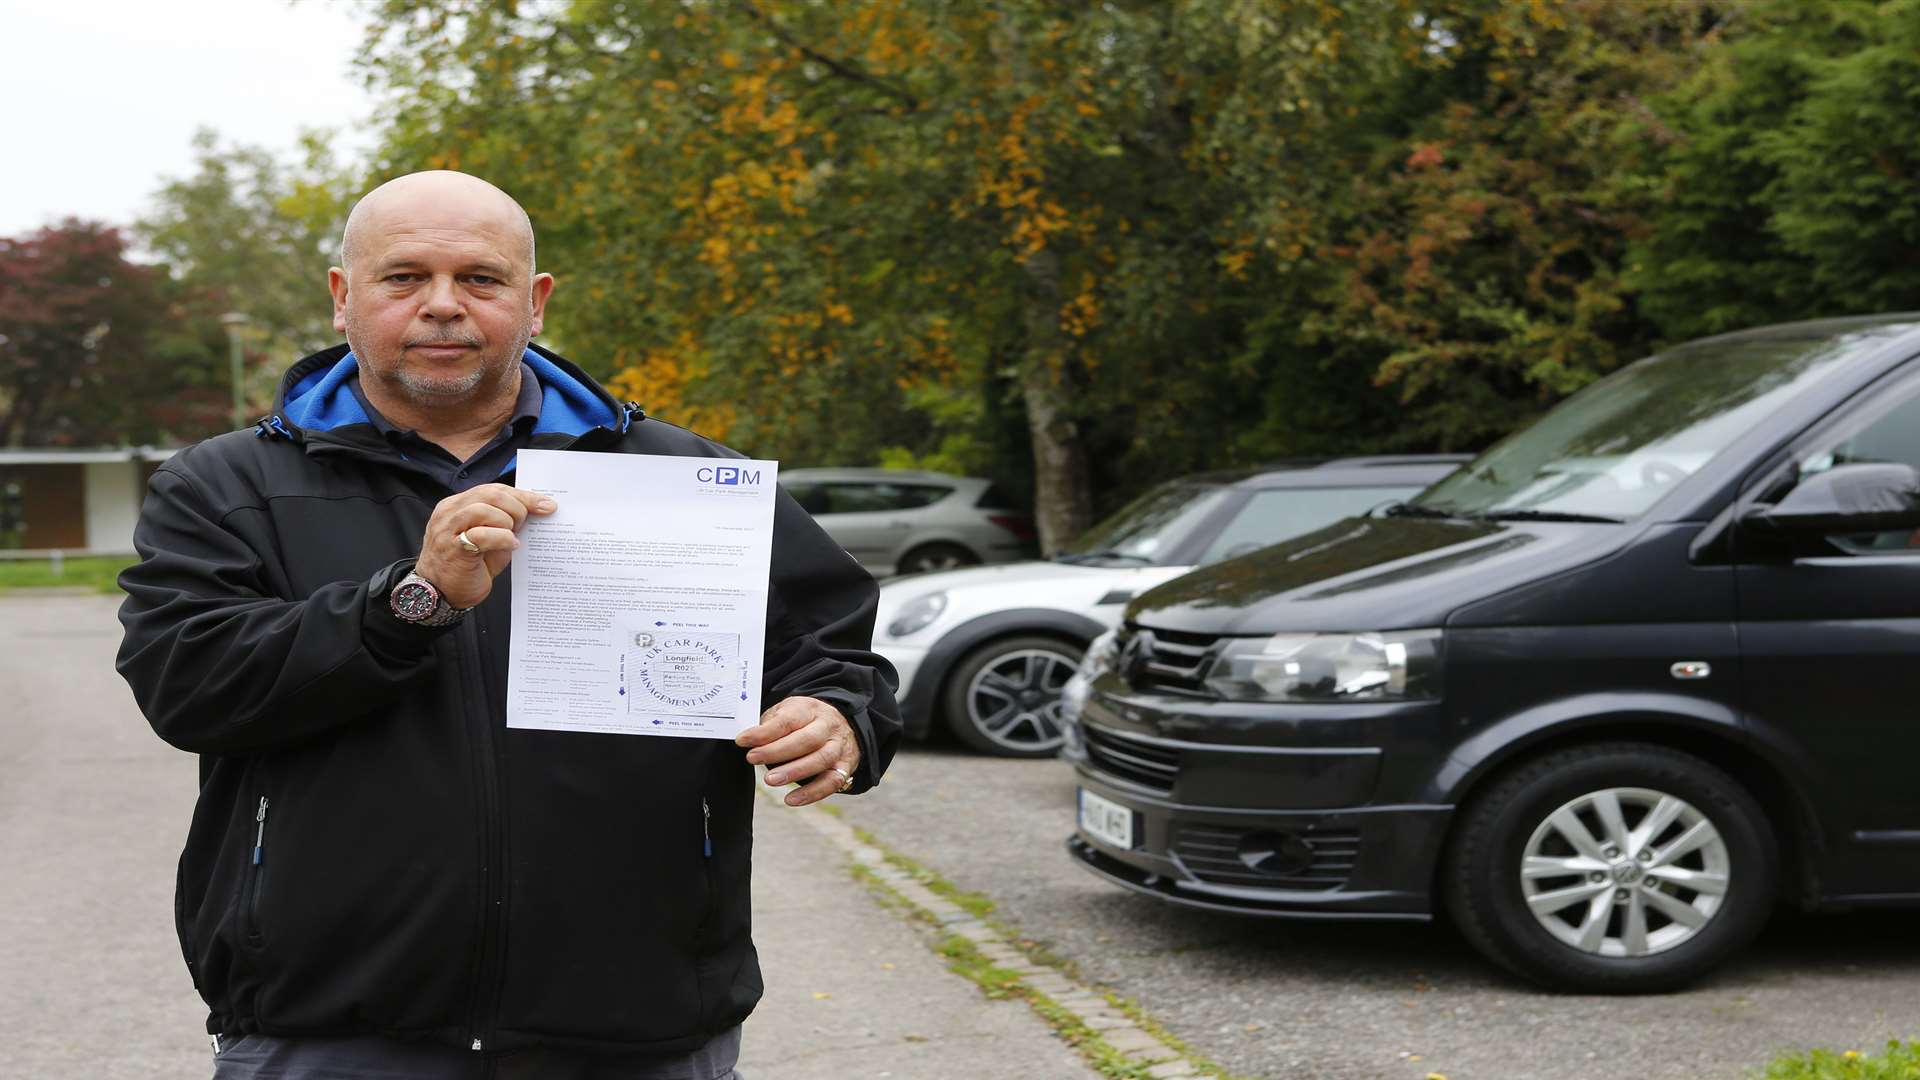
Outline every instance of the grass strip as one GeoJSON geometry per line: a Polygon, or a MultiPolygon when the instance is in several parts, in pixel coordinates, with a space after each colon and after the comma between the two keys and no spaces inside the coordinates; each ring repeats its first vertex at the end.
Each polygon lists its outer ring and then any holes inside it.
{"type": "MultiPolygon", "coordinates": [[[[948,958],[950,969],[976,983],[988,998],[1021,998],[1102,1075],[1118,1080],[1146,1080],[1148,1065],[1137,1063],[1107,1043],[1072,1010],[1026,984],[1019,973],[995,966],[968,938],[945,933],[936,941],[935,950],[948,958]]],[[[962,890],[918,861],[888,848],[868,831],[855,827],[852,831],[859,841],[879,851],[886,863],[906,873],[931,892],[955,904],[995,931],[1003,943],[1018,950],[1032,963],[1058,971],[1077,985],[1086,985],[1073,964],[993,917],[995,903],[983,894],[962,890]]],[[[1131,1000],[1105,993],[1105,1000],[1135,1025],[1160,1040],[1203,1075],[1221,1080],[1244,1080],[1202,1057],[1146,1014],[1131,1000]]],[[[888,906],[907,910],[923,923],[938,927],[935,917],[898,894],[868,868],[854,864],[853,873],[888,906]]]]}
{"type": "Polygon", "coordinates": [[[1855,1049],[1838,1052],[1821,1049],[1777,1058],[1768,1065],[1761,1080],[1920,1080],[1920,1042],[1903,1043],[1894,1039],[1888,1043],[1885,1054],[1865,1055],[1855,1049]]]}
{"type": "Polygon", "coordinates": [[[0,594],[21,590],[55,587],[64,588],[80,588],[104,594],[118,594],[119,590],[116,580],[119,573],[134,561],[131,557],[77,557],[61,559],[57,567],[52,559],[0,559],[0,594]]]}

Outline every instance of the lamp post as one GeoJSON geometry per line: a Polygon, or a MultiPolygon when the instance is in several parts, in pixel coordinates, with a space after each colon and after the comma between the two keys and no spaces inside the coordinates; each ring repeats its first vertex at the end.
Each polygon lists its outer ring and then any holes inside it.
{"type": "Polygon", "coordinates": [[[241,327],[251,322],[248,315],[238,312],[229,312],[220,316],[219,320],[226,329],[229,345],[230,378],[232,401],[232,425],[235,430],[245,427],[247,422],[243,390],[243,350],[240,337],[241,327]]]}

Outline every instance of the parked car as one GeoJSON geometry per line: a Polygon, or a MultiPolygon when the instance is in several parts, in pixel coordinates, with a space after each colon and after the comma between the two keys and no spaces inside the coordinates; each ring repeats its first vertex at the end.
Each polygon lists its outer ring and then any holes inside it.
{"type": "Polygon", "coordinates": [[[1370,507],[1408,498],[1467,460],[1438,455],[1339,459],[1197,475],[1159,485],[1086,533],[1050,561],[968,569],[889,582],[882,586],[874,646],[897,667],[909,736],[926,736],[938,716],[968,747],[1011,756],[1051,756],[1062,743],[1058,693],[1072,674],[1088,641],[1116,624],[1124,603],[1142,590],[1206,564],[1306,532],[1370,507]]]}
{"type": "Polygon", "coordinates": [[[1036,535],[1031,515],[1013,504],[998,487],[986,480],[934,472],[862,468],[804,468],[782,472],[778,482],[840,544],[878,578],[1033,557],[1036,535]]]}
{"type": "Polygon", "coordinates": [[[1710,338],[1639,361],[1578,394],[1411,502],[1184,576],[1132,601],[1120,632],[1097,643],[1076,684],[1078,716],[1068,747],[1081,792],[1072,857],[1107,880],[1180,905],[1266,916],[1424,919],[1443,910],[1488,958],[1544,985],[1586,991],[1657,991],[1709,972],[1749,941],[1780,900],[1827,908],[1920,903],[1920,724],[1920,545],[1920,314],[1796,324],[1710,338]]]}

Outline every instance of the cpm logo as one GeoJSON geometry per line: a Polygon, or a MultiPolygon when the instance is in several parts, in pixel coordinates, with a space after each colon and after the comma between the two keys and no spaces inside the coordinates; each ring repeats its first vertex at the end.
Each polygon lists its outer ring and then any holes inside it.
{"type": "Polygon", "coordinates": [[[696,473],[696,478],[699,482],[733,486],[742,485],[758,485],[761,481],[760,470],[749,470],[734,466],[721,466],[719,467],[700,467],[696,473]]]}

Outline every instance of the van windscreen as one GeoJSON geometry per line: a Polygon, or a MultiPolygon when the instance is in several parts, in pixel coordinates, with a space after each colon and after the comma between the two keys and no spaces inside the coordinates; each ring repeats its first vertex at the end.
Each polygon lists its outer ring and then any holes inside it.
{"type": "Polygon", "coordinates": [[[1856,355],[1881,344],[1886,327],[1823,339],[1734,337],[1679,347],[1629,366],[1572,396],[1533,424],[1513,434],[1414,500],[1417,506],[1468,515],[1523,511],[1627,520],[1643,514],[1677,485],[1798,393],[1856,355]]]}

